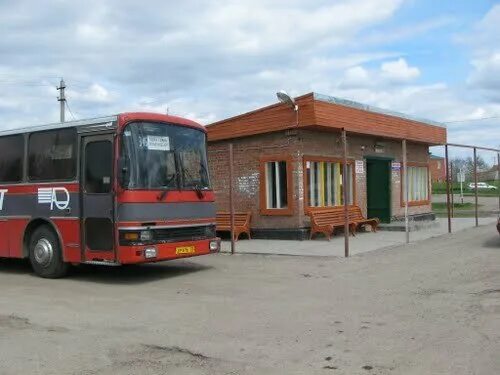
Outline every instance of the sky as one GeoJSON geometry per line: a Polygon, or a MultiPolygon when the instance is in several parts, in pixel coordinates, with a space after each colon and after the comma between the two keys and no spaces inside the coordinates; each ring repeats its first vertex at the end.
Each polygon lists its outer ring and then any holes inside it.
{"type": "Polygon", "coordinates": [[[185,1],[153,0],[141,2],[129,0],[46,1],[22,0],[12,1],[0,0],[0,130],[57,121],[59,117],[56,87],[61,77],[66,81],[69,108],[68,119],[79,119],[136,110],[164,112],[190,118],[205,124],[276,102],[275,92],[283,89],[296,96],[313,91],[447,123],[449,142],[500,147],[500,115],[500,2],[489,0],[295,0],[185,1]]]}

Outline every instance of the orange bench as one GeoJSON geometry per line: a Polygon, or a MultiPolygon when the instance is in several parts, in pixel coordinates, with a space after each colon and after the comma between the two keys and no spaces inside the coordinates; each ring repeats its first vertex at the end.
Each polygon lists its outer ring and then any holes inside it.
{"type": "Polygon", "coordinates": [[[378,226],[380,222],[381,221],[377,218],[367,218],[363,217],[360,207],[356,206],[350,206],[349,209],[349,220],[353,220],[356,224],[356,225],[353,232],[353,235],[357,229],[367,224],[371,226],[371,228],[372,232],[376,232],[378,230],[378,226]]]}
{"type": "MultiPolygon", "coordinates": [[[[250,211],[246,212],[234,212],[234,239],[238,241],[240,234],[246,233],[249,239],[251,239],[250,228],[251,212],[250,211]]],[[[231,216],[229,212],[216,212],[216,231],[231,231],[231,216]]]]}
{"type": "MultiPolygon", "coordinates": [[[[315,233],[323,233],[330,240],[334,232],[335,228],[343,228],[345,221],[344,206],[336,206],[338,207],[324,208],[313,208],[309,210],[309,215],[311,219],[311,231],[310,238],[312,239],[315,233]]],[[[348,206],[348,212],[349,216],[348,219],[349,231],[351,235],[355,235],[356,230],[361,227],[368,224],[371,226],[373,232],[377,231],[380,222],[378,218],[368,218],[363,217],[360,207],[356,206],[348,206]]]]}
{"type": "MultiPolygon", "coordinates": [[[[309,211],[309,215],[311,219],[311,226],[310,238],[311,240],[316,233],[322,233],[330,240],[334,232],[335,228],[340,227],[344,228],[345,218],[344,211],[343,207],[334,207],[330,208],[310,209],[309,211]]],[[[349,218],[349,230],[352,234],[356,227],[356,223],[349,218]]]]}

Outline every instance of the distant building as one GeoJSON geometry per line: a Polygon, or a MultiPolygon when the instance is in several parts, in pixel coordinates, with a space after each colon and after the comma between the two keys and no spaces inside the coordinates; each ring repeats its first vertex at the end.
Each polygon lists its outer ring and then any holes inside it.
{"type": "Polygon", "coordinates": [[[483,181],[481,182],[490,181],[499,180],[499,168],[497,164],[489,169],[484,171],[478,171],[477,173],[478,181],[483,181]]]}
{"type": "Polygon", "coordinates": [[[430,155],[429,166],[429,168],[431,176],[431,180],[433,183],[436,182],[445,182],[446,180],[446,165],[445,158],[443,157],[438,156],[434,155],[430,155]]]}
{"type": "Polygon", "coordinates": [[[343,205],[343,192],[346,188],[349,204],[359,206],[364,214],[370,217],[379,217],[383,223],[404,217],[404,207],[402,185],[402,140],[407,139],[409,186],[409,214],[416,218],[433,218],[430,197],[429,146],[446,143],[446,128],[435,122],[424,120],[350,101],[314,93],[310,93],[296,98],[297,112],[287,104],[277,103],[207,125],[209,164],[218,210],[229,211],[228,145],[232,142],[234,150],[234,199],[236,211],[250,211],[252,215],[251,227],[255,237],[278,238],[306,238],[310,224],[308,214],[309,210],[339,206],[343,205]],[[342,184],[343,156],[341,134],[343,128],[347,133],[348,152],[346,186],[342,184]]]}

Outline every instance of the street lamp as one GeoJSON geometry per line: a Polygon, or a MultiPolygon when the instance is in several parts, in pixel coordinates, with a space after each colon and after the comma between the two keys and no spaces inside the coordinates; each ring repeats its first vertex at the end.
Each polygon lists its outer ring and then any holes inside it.
{"type": "Polygon", "coordinates": [[[299,119],[298,114],[299,108],[297,104],[293,98],[283,90],[276,92],[276,94],[280,102],[286,104],[292,108],[295,111],[296,115],[296,125],[298,128],[298,121],[299,119]]]}

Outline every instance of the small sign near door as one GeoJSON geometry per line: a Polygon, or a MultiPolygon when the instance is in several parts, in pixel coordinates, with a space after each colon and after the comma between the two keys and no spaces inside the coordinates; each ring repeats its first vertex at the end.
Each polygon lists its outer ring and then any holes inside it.
{"type": "Polygon", "coordinates": [[[362,160],[356,160],[355,163],[355,173],[358,174],[364,174],[364,161],[362,160]]]}
{"type": "Polygon", "coordinates": [[[392,162],[391,166],[393,171],[400,171],[401,169],[401,163],[399,162],[392,162]]]}

